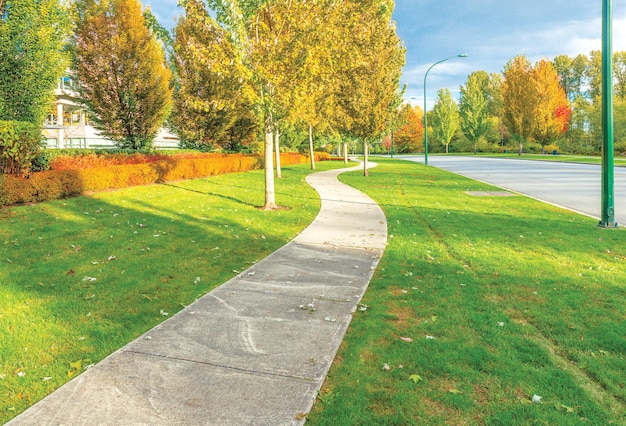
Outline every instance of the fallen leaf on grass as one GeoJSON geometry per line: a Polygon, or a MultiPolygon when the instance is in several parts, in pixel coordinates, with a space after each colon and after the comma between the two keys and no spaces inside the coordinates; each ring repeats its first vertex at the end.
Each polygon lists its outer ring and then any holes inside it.
{"type": "Polygon", "coordinates": [[[421,376],[417,374],[412,374],[414,375],[409,376],[409,380],[414,381],[412,382],[417,383],[423,380],[423,378],[421,376]]]}
{"type": "Polygon", "coordinates": [[[413,339],[409,337],[399,337],[400,340],[407,342],[413,342],[413,339]]]}
{"type": "Polygon", "coordinates": [[[568,413],[574,413],[575,411],[575,409],[571,407],[567,406],[563,404],[559,404],[558,406],[557,404],[557,409],[561,409],[566,411],[568,413]]]}
{"type": "Polygon", "coordinates": [[[83,278],[82,281],[88,281],[92,282],[97,280],[97,278],[93,277],[91,277],[87,276],[83,278]]]}
{"type": "Polygon", "coordinates": [[[536,394],[535,393],[532,397],[531,401],[534,403],[540,404],[542,401],[543,397],[536,394]]]}
{"type": "Polygon", "coordinates": [[[90,359],[83,359],[73,362],[69,362],[69,365],[68,376],[72,376],[77,373],[84,369],[86,370],[92,366],[93,366],[90,359]]]}

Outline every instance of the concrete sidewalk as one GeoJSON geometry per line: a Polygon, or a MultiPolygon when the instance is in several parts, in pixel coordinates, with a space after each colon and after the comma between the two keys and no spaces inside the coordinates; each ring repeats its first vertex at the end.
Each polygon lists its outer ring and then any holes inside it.
{"type": "Polygon", "coordinates": [[[380,208],[364,194],[337,181],[336,176],[349,169],[311,174],[307,180],[320,194],[322,201],[321,211],[313,223],[290,243],[105,359],[8,423],[12,425],[283,425],[301,424],[313,403],[385,247],[387,235],[386,220],[380,208]]]}

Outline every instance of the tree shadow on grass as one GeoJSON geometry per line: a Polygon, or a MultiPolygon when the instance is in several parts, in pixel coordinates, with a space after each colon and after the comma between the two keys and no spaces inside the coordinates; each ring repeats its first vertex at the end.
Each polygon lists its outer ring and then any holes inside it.
{"type": "Polygon", "coordinates": [[[258,207],[251,203],[250,203],[232,196],[211,192],[201,191],[194,189],[181,186],[170,183],[165,183],[164,181],[161,185],[185,191],[193,192],[198,194],[207,195],[213,196],[228,200],[244,205],[254,207],[258,207]]]}

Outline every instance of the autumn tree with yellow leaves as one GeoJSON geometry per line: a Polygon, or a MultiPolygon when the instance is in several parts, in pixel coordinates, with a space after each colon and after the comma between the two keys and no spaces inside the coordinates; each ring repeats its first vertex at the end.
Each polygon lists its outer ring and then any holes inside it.
{"type": "Polygon", "coordinates": [[[368,175],[367,166],[369,144],[380,139],[387,134],[392,124],[394,115],[402,100],[402,90],[400,86],[400,79],[405,60],[405,49],[396,33],[392,18],[394,2],[383,0],[365,0],[361,1],[346,1],[342,9],[344,25],[344,38],[341,43],[345,48],[336,60],[341,61],[338,100],[339,113],[337,117],[342,119],[341,128],[343,133],[353,136],[363,143],[364,161],[364,175],[368,175]]]}
{"type": "Polygon", "coordinates": [[[391,21],[393,0],[326,0],[317,2],[257,0],[206,0],[206,5],[214,11],[218,23],[227,33],[242,61],[250,71],[258,96],[257,109],[264,133],[265,169],[265,209],[276,208],[273,171],[273,150],[274,134],[279,128],[281,120],[290,120],[289,109],[293,107],[301,111],[302,120],[307,122],[311,136],[313,127],[327,126],[343,133],[358,137],[368,143],[385,133],[390,122],[391,115],[400,102],[399,80],[404,60],[404,52],[391,21]]]}
{"type": "Polygon", "coordinates": [[[532,135],[535,141],[539,143],[544,147],[553,142],[563,134],[567,129],[571,111],[565,91],[561,86],[559,82],[559,77],[554,67],[550,61],[546,60],[541,60],[534,67],[532,73],[535,83],[537,100],[535,106],[535,112],[534,129],[532,135]]]}
{"type": "Polygon", "coordinates": [[[242,62],[225,32],[211,17],[200,0],[187,0],[184,5],[185,16],[180,19],[175,29],[174,60],[177,77],[178,90],[175,94],[172,121],[185,146],[207,150],[219,148],[231,151],[248,144],[255,135],[258,127],[258,122],[254,114],[254,106],[256,96],[249,72],[242,62]]]}
{"type": "Polygon", "coordinates": [[[538,96],[536,86],[533,79],[532,65],[526,56],[518,56],[508,62],[504,69],[502,87],[503,111],[503,122],[507,127],[512,136],[519,142],[519,155],[523,154],[524,142],[530,138],[534,130],[535,120],[535,108],[538,96]]]}

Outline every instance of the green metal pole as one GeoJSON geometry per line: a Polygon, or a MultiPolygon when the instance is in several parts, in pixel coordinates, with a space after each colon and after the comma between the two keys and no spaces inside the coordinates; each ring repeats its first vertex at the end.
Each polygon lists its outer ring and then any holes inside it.
{"type": "Polygon", "coordinates": [[[612,47],[612,0],[603,0],[603,38],[602,61],[602,133],[603,137],[602,154],[602,176],[601,219],[599,226],[604,227],[616,227],[614,207],[614,140],[613,117],[613,74],[612,70],[613,66],[612,61],[613,52],[612,47]]]}
{"type": "Polygon", "coordinates": [[[460,54],[458,55],[450,56],[435,63],[428,68],[424,77],[424,82],[423,86],[424,90],[424,120],[423,118],[424,124],[424,139],[425,161],[425,165],[428,165],[428,137],[427,114],[427,99],[426,82],[428,74],[432,68],[439,64],[455,57],[459,57],[464,58],[468,56],[468,54],[460,54]]]}
{"type": "Polygon", "coordinates": [[[426,81],[429,71],[438,63],[443,62],[440,61],[430,67],[425,74],[423,87],[424,89],[424,108],[423,112],[424,132],[424,164],[428,166],[428,136],[427,113],[427,100],[426,81]]]}

